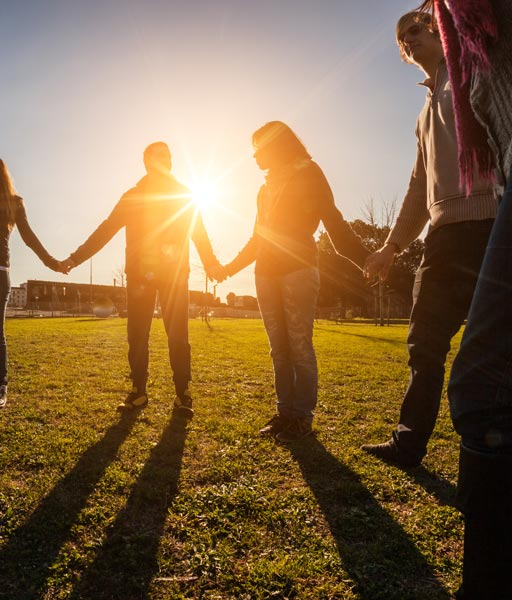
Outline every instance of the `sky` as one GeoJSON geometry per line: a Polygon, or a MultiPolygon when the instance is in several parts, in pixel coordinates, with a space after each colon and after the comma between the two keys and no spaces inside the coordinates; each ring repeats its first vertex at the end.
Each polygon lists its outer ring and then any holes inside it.
{"type": "MultiPolygon", "coordinates": [[[[207,192],[210,200],[201,210],[215,251],[221,263],[231,260],[249,239],[254,224],[257,193],[265,178],[252,159],[251,134],[268,120],[283,120],[297,133],[328,178],[337,206],[348,221],[363,217],[365,208],[372,200],[378,216],[382,204],[402,201],[416,154],[415,121],[425,97],[424,89],[416,85],[424,77],[415,67],[401,62],[393,33],[398,16],[416,7],[416,3],[400,0],[68,0],[27,0],[0,4],[0,79],[3,89],[0,98],[0,155],[9,167],[19,194],[24,198],[30,224],[51,255],[64,260],[106,218],[124,191],[133,186],[143,175],[142,151],[149,143],[161,140],[169,144],[173,157],[173,174],[184,183],[207,192]]],[[[66,276],[48,271],[14,231],[11,240],[11,283],[16,286],[29,279],[87,282],[110,285],[124,262],[124,230],[92,259],[66,276]]],[[[252,266],[217,286],[216,293],[223,301],[227,293],[255,295],[252,266]]],[[[190,289],[205,290],[205,276],[196,253],[192,252],[190,289]]]]}

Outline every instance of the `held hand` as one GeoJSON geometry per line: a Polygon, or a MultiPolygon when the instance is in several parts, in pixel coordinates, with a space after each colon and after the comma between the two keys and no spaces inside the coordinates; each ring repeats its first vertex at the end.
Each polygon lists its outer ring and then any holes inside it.
{"type": "Polygon", "coordinates": [[[380,277],[381,281],[385,281],[388,277],[389,271],[394,261],[395,254],[395,250],[394,246],[388,244],[372,254],[366,259],[363,270],[366,278],[371,279],[376,276],[380,277]]]}
{"type": "Polygon", "coordinates": [[[55,269],[56,271],[67,275],[70,271],[70,270],[76,266],[76,264],[69,258],[62,261],[57,261],[58,263],[58,268],[55,269]]]}
{"type": "Polygon", "coordinates": [[[225,266],[219,264],[208,268],[207,275],[209,279],[218,281],[216,283],[222,283],[226,279],[228,275],[227,275],[225,266]]]}

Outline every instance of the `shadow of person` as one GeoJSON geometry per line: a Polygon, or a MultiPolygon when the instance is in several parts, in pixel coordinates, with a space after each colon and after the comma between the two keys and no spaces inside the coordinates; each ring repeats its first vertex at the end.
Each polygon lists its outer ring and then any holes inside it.
{"type": "Polygon", "coordinates": [[[441,505],[456,506],[457,487],[446,479],[430,471],[422,465],[417,469],[412,469],[407,471],[409,477],[414,480],[415,483],[423,487],[426,492],[436,498],[441,505]]]}
{"type": "Polygon", "coordinates": [[[137,481],[132,490],[125,506],[107,532],[106,540],[93,561],[83,574],[70,596],[74,600],[89,598],[96,600],[117,598],[127,600],[133,598],[147,598],[148,590],[154,575],[158,571],[157,555],[169,507],[177,493],[181,469],[183,453],[187,432],[186,426],[187,421],[180,417],[174,415],[166,426],[159,442],[153,449],[137,481]]]}
{"type": "Polygon", "coordinates": [[[314,435],[289,447],[289,451],[298,464],[305,480],[312,491],[327,522],[345,569],[351,578],[357,582],[357,591],[361,600],[390,600],[394,598],[416,598],[447,599],[451,596],[436,578],[431,567],[402,528],[378,502],[364,485],[357,474],[334,457],[314,435]]]}
{"type": "Polygon", "coordinates": [[[15,530],[0,552],[0,597],[21,600],[39,599],[50,569],[62,546],[67,540],[79,514],[107,468],[116,456],[119,448],[130,432],[136,419],[136,414],[129,414],[124,416],[107,430],[103,438],[85,451],[70,472],[58,482],[48,495],[44,497],[25,523],[15,530]]]}

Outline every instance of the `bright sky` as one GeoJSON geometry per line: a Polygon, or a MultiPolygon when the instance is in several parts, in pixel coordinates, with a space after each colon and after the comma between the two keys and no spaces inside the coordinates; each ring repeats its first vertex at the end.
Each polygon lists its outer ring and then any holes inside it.
{"type": "MultiPolygon", "coordinates": [[[[401,63],[394,39],[396,18],[417,4],[402,0],[103,0],[28,0],[0,4],[0,79],[3,89],[0,98],[0,156],[5,160],[26,203],[29,222],[50,253],[61,260],[82,243],[108,214],[123,192],[143,176],[142,151],[151,141],[164,140],[171,146],[175,176],[188,185],[199,182],[216,187],[217,204],[204,208],[203,216],[215,250],[222,263],[231,260],[250,237],[254,221],[256,193],[264,178],[252,159],[251,134],[268,120],[283,120],[290,125],[325,172],[340,210],[349,221],[362,216],[363,206],[373,199],[376,206],[395,197],[400,204],[407,185],[415,154],[414,124],[426,93],[415,84],[423,78],[415,67],[401,63]]],[[[14,232],[11,243],[13,286],[30,279],[66,280],[45,268],[14,232]]],[[[109,284],[124,261],[124,232],[118,234],[93,260],[93,283],[109,284]]],[[[252,266],[217,287],[222,300],[228,292],[255,295],[252,266]]],[[[192,254],[191,289],[204,289],[204,275],[196,254],[192,254]]],[[[88,262],[69,273],[68,281],[89,282],[88,262]]]]}

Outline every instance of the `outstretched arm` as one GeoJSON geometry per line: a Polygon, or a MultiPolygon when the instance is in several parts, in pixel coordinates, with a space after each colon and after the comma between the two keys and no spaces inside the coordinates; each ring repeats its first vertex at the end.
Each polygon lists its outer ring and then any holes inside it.
{"type": "Polygon", "coordinates": [[[105,246],[119,230],[122,227],[126,225],[126,201],[123,197],[116,205],[107,219],[102,222],[99,226],[82,245],[77,248],[63,263],[70,269],[82,263],[90,258],[105,246]]]}
{"type": "Polygon", "coordinates": [[[17,205],[16,214],[16,223],[22,239],[27,246],[31,248],[43,263],[52,270],[63,272],[60,267],[60,263],[52,256],[48,253],[38,238],[29,225],[24,204],[21,198],[18,207],[17,205]]]}

